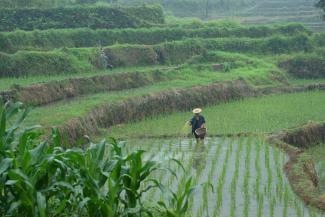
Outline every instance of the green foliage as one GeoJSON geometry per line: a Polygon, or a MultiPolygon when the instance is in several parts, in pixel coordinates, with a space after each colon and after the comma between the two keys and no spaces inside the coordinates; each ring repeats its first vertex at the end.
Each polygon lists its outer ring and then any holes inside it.
{"type": "Polygon", "coordinates": [[[304,79],[313,78],[311,79],[320,78],[325,78],[325,56],[323,56],[315,54],[299,54],[301,55],[296,55],[286,60],[280,62],[279,65],[284,68],[292,75],[298,78],[306,78],[304,79]]]}
{"type": "MultiPolygon", "coordinates": [[[[103,48],[107,63],[114,67],[127,66],[146,66],[160,64],[180,64],[197,55],[203,55],[210,51],[226,51],[244,53],[267,54],[278,54],[305,51],[309,51],[313,49],[312,39],[308,36],[304,34],[298,34],[292,37],[278,36],[254,39],[255,38],[231,38],[209,39],[187,39],[180,41],[168,42],[155,45],[117,45],[103,48]]],[[[83,72],[93,69],[98,69],[98,61],[99,55],[102,51],[95,48],[66,48],[64,49],[44,52],[38,51],[21,51],[14,54],[0,54],[0,77],[17,77],[25,75],[46,74],[57,74],[83,72]]]]}
{"type": "Polygon", "coordinates": [[[316,46],[319,47],[325,47],[325,32],[319,32],[321,33],[317,33],[313,36],[313,40],[316,46]]]}
{"type": "MultiPolygon", "coordinates": [[[[325,0],[320,0],[316,3],[316,7],[323,9],[325,13],[325,0]]],[[[325,19],[325,14],[324,17],[325,19]]]]}
{"type": "Polygon", "coordinates": [[[87,27],[95,29],[96,28],[116,28],[137,27],[150,24],[148,23],[162,23],[164,20],[161,7],[155,6],[150,6],[152,7],[142,6],[144,7],[139,7],[124,9],[119,9],[107,7],[75,7],[67,8],[29,9],[0,9],[0,20],[2,20],[0,27],[0,31],[12,31],[16,29],[30,30],[37,29],[64,28],[76,28],[87,27]]]}
{"type": "MultiPolygon", "coordinates": [[[[111,138],[109,144],[105,140],[96,145],[92,143],[84,150],[77,148],[64,150],[61,146],[61,137],[57,130],[53,129],[49,140],[40,142],[40,134],[34,130],[40,126],[35,126],[21,129],[20,126],[31,109],[27,109],[22,113],[18,112],[23,108],[21,103],[0,105],[0,176],[1,180],[0,187],[0,211],[1,215],[20,216],[38,216],[42,217],[49,216],[108,216],[117,217],[124,216],[133,217],[147,215],[152,216],[151,208],[159,205],[152,198],[148,206],[143,205],[143,194],[154,188],[164,189],[160,182],[150,175],[155,171],[163,168],[158,162],[150,160],[144,161],[143,155],[144,151],[139,150],[128,154],[124,154],[124,144],[111,138]]],[[[181,210],[187,212],[187,206],[181,210]]],[[[191,187],[191,183],[185,188],[191,187]]]]}
{"type": "Polygon", "coordinates": [[[229,0],[225,1],[221,0],[217,0],[213,1],[211,0],[207,2],[206,0],[174,0],[172,1],[166,0],[120,0],[121,4],[132,5],[136,5],[146,3],[158,3],[164,6],[165,10],[172,12],[175,16],[184,17],[205,17],[211,13],[221,12],[238,9],[255,4],[255,1],[251,0],[229,0]]]}
{"type": "MultiPolygon", "coordinates": [[[[209,38],[236,37],[252,37],[250,38],[266,37],[278,34],[288,36],[300,33],[309,33],[309,31],[299,24],[293,24],[269,27],[270,26],[257,26],[247,27],[241,26],[233,27],[215,26],[211,24],[202,24],[199,28],[167,27],[161,28],[161,27],[130,29],[100,29],[94,30],[86,28],[80,29],[58,29],[26,31],[17,30],[13,32],[4,32],[0,33],[0,49],[4,52],[10,53],[23,49],[40,49],[40,50],[64,47],[92,47],[100,45],[105,46],[112,45],[116,43],[141,44],[151,45],[167,41],[178,40],[186,38],[209,38]]],[[[317,37],[319,41],[322,37],[317,37]]]]}
{"type": "Polygon", "coordinates": [[[36,7],[61,7],[72,3],[74,1],[70,0],[1,0],[0,3],[0,7],[3,8],[17,8],[36,7]]]}
{"type": "Polygon", "coordinates": [[[3,53],[0,53],[1,76],[15,77],[31,75],[44,74],[58,74],[67,72],[72,73],[76,73],[78,72],[92,69],[92,65],[84,61],[82,63],[77,57],[58,51],[45,52],[30,51],[32,52],[20,51],[12,55],[8,55],[3,53]]]}
{"type": "Polygon", "coordinates": [[[196,189],[196,187],[193,187],[193,182],[192,177],[191,177],[186,180],[184,184],[185,188],[184,188],[183,192],[170,192],[170,199],[166,201],[169,201],[167,202],[163,201],[159,201],[158,204],[158,208],[163,214],[163,216],[168,217],[186,217],[187,211],[189,207],[189,201],[192,196],[192,195],[196,189]]]}
{"type": "MultiPolygon", "coordinates": [[[[260,98],[253,98],[207,107],[203,110],[203,114],[206,118],[210,136],[224,134],[235,134],[245,132],[255,132],[259,133],[268,132],[276,132],[282,129],[297,126],[305,123],[309,120],[323,120],[325,117],[324,115],[325,103],[324,99],[325,95],[325,91],[310,92],[267,96],[260,98]]],[[[113,127],[109,134],[119,137],[129,137],[144,138],[147,136],[160,136],[165,135],[174,136],[178,135],[178,129],[181,129],[183,121],[188,119],[190,114],[187,112],[180,112],[167,115],[163,115],[147,118],[146,120],[135,123],[129,123],[119,127],[113,127]]]]}
{"type": "Polygon", "coordinates": [[[119,46],[114,46],[104,49],[104,51],[107,57],[108,62],[115,67],[128,66],[144,66],[159,64],[157,54],[153,48],[152,46],[132,45],[120,45],[122,46],[117,45],[119,46]]]}
{"type": "Polygon", "coordinates": [[[136,7],[123,7],[119,8],[120,10],[125,12],[129,15],[133,17],[135,17],[148,22],[150,23],[159,24],[163,24],[164,22],[164,17],[163,8],[158,4],[141,4],[141,6],[137,5],[136,7]]]}

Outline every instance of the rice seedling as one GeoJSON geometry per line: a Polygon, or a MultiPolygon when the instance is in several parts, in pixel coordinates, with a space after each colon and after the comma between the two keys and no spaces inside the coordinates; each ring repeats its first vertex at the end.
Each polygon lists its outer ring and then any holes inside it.
{"type": "Polygon", "coordinates": [[[277,183],[276,184],[276,190],[277,194],[281,200],[283,189],[283,183],[284,185],[283,177],[283,173],[280,160],[280,150],[278,148],[274,148],[273,151],[273,161],[275,162],[276,170],[277,183]]]}
{"type": "Polygon", "coordinates": [[[209,172],[208,178],[208,182],[212,183],[212,179],[215,173],[217,165],[217,162],[219,159],[221,151],[223,140],[219,143],[215,145],[218,147],[216,147],[213,159],[212,158],[211,166],[212,164],[211,168],[209,172]]]}
{"type": "MultiPolygon", "coordinates": [[[[213,216],[219,216],[220,212],[220,209],[222,205],[223,188],[225,176],[226,175],[228,162],[231,153],[231,149],[233,148],[228,148],[226,153],[224,161],[222,167],[220,176],[218,178],[216,190],[217,194],[217,204],[214,210],[213,216]]],[[[230,146],[228,147],[232,147],[232,141],[230,141],[230,146]]]]}
{"type": "MultiPolygon", "coordinates": [[[[310,32],[301,25],[241,27],[237,24],[217,24],[209,22],[193,21],[183,24],[169,19],[169,23],[150,28],[113,30],[79,29],[0,33],[0,44],[9,45],[2,50],[15,51],[21,48],[26,49],[13,54],[0,53],[2,65],[0,71],[9,76],[32,72],[38,75],[15,78],[0,78],[0,92],[9,89],[14,90],[13,96],[19,96],[28,85],[31,91],[39,86],[29,86],[43,82],[56,93],[61,91],[71,98],[58,98],[56,103],[36,107],[33,111],[25,110],[20,103],[3,105],[0,98],[0,216],[25,217],[65,216],[102,217],[147,217],[151,216],[174,217],[232,217],[323,216],[318,210],[310,209],[293,193],[282,169],[288,157],[280,150],[264,142],[266,134],[314,120],[324,120],[325,100],[325,91],[317,91],[267,96],[259,98],[242,99],[240,95],[246,93],[236,89],[242,82],[267,92],[269,87],[285,87],[289,84],[308,84],[325,80],[293,79],[277,62],[292,58],[291,51],[303,51],[305,56],[310,51],[321,54],[323,48],[315,49],[322,46],[323,34],[310,32]],[[204,144],[198,145],[188,136],[190,125],[180,126],[190,117],[186,107],[168,97],[164,105],[153,105],[144,101],[137,107],[138,100],[144,96],[155,95],[167,90],[176,95],[195,86],[228,81],[235,83],[228,93],[238,93],[238,100],[216,105],[210,102],[210,94],[197,94],[198,98],[202,98],[207,106],[203,110],[209,132],[204,144]],[[89,120],[94,120],[91,111],[104,105],[117,105],[126,99],[135,103],[120,112],[103,109],[103,113],[113,115],[107,119],[102,118],[99,125],[101,134],[95,143],[90,142],[80,147],[62,148],[60,131],[50,128],[73,120],[77,121],[89,116],[89,120]],[[71,79],[75,81],[103,75],[115,78],[108,82],[104,81],[104,89],[90,89],[98,83],[90,84],[89,91],[72,92],[68,85],[61,85],[71,79]],[[117,64],[112,71],[100,70],[93,55],[96,48],[82,48],[83,45],[94,46],[98,38],[104,40],[103,45],[114,45],[103,49],[110,55],[108,59],[117,64]],[[42,48],[51,49],[65,44],[69,47],[50,51],[35,51],[42,48]],[[128,85],[123,84],[122,72],[128,72],[128,85]],[[75,34],[79,32],[92,35],[81,40],[75,34]],[[59,31],[58,39],[68,37],[71,41],[61,41],[54,37],[59,31]],[[232,135],[251,135],[257,136],[225,138],[232,135]],[[75,73],[58,74],[50,76],[44,74],[70,72],[74,69],[75,73]],[[129,81],[136,72],[142,75],[129,81]],[[129,140],[125,143],[112,137],[129,140]],[[127,67],[130,65],[145,65],[142,67],[127,67]],[[62,55],[67,58],[54,62],[62,55]],[[168,140],[147,138],[174,138],[168,140]],[[171,110],[165,109],[172,105],[176,105],[171,110]],[[107,140],[98,139],[104,134],[107,140]],[[31,63],[22,60],[32,58],[31,63]],[[36,69],[43,66],[45,72],[36,69]],[[10,37],[15,43],[5,40],[10,37]],[[288,52],[278,56],[272,54],[288,52]],[[32,47],[42,41],[39,47],[32,47]],[[89,68],[89,73],[81,72],[89,68]],[[42,124],[44,129],[34,124],[42,124]],[[234,38],[221,38],[230,35],[234,38]],[[135,43],[122,45],[117,43],[135,43]],[[47,65],[39,64],[42,60],[47,65]],[[108,33],[113,37],[106,37],[108,33]]],[[[204,104],[199,100],[191,100],[199,88],[187,96],[184,105],[204,104]]],[[[325,147],[310,151],[320,161],[324,160],[325,147]]],[[[325,179],[324,164],[315,165],[322,183],[325,179]]],[[[220,99],[227,99],[228,91],[220,91],[220,99]]],[[[83,126],[93,128],[82,122],[79,129],[81,134],[85,133],[83,126]]],[[[321,185],[319,191],[325,191],[325,185],[321,185]]]]}
{"type": "Polygon", "coordinates": [[[257,217],[262,217],[263,215],[264,201],[264,195],[262,194],[257,198],[259,198],[258,202],[258,206],[257,209],[258,209],[257,213],[257,217]]]}
{"type": "Polygon", "coordinates": [[[270,207],[269,205],[270,209],[270,212],[269,210],[270,216],[271,217],[275,217],[275,213],[274,215],[275,209],[276,199],[277,198],[273,197],[271,198],[270,199],[270,207]]]}
{"type": "Polygon", "coordinates": [[[250,194],[249,196],[250,187],[249,185],[250,171],[250,165],[251,153],[251,149],[252,143],[251,145],[252,139],[250,138],[248,138],[246,143],[246,147],[245,164],[245,170],[243,186],[244,196],[244,216],[247,217],[249,216],[250,194]]]}
{"type": "MultiPolygon", "coordinates": [[[[321,216],[319,212],[306,210],[301,202],[292,192],[282,172],[282,168],[286,158],[280,150],[264,142],[263,137],[242,137],[236,138],[207,139],[203,149],[199,149],[193,140],[164,140],[132,141],[133,146],[115,142],[94,144],[84,151],[79,149],[64,150],[57,147],[53,149],[57,156],[58,160],[62,161],[62,171],[66,167],[79,171],[81,175],[74,176],[79,173],[69,174],[69,181],[84,178],[86,185],[82,186],[84,197],[91,198],[74,204],[82,204],[82,209],[62,199],[61,203],[68,207],[71,213],[85,213],[88,217],[95,214],[104,215],[107,209],[119,202],[118,208],[111,210],[112,216],[119,215],[124,209],[135,211],[137,207],[142,206],[141,211],[143,216],[150,212],[159,212],[165,215],[172,214],[178,216],[236,216],[240,213],[243,217],[254,216],[265,216],[265,212],[269,212],[269,216],[290,216],[295,215],[304,216],[321,216]],[[102,189],[98,184],[93,187],[93,181],[103,179],[102,183],[109,178],[102,189]],[[195,168],[193,165],[198,155],[205,163],[195,168]],[[79,159],[77,164],[64,159],[69,157],[79,159]],[[214,185],[216,191],[211,191],[209,185],[199,185],[203,183],[210,183],[214,185]],[[107,167],[114,170],[105,173],[105,162],[109,162],[107,167]],[[114,199],[114,195],[119,195],[126,204],[121,204],[118,197],[114,199]],[[158,205],[151,206],[153,201],[159,201],[158,205]],[[184,164],[175,163],[170,159],[174,159],[184,164]],[[123,170],[123,177],[118,183],[118,180],[123,170]],[[143,172],[137,167],[146,168],[143,172]],[[171,171],[164,169],[170,167],[171,171]],[[104,171],[103,175],[100,171],[104,171]]],[[[61,186],[62,198],[65,193],[74,195],[77,199],[79,194],[66,186],[61,186]]],[[[35,194],[35,203],[41,203],[43,194],[47,199],[49,193],[35,194]]],[[[47,213],[51,213],[48,208],[57,203],[50,199],[45,209],[47,213]]],[[[10,178],[16,178],[18,174],[10,173],[10,178]]],[[[128,216],[136,216],[136,213],[129,213],[128,216]]],[[[41,212],[40,209],[28,212],[41,212]]],[[[57,138],[55,132],[52,137],[57,138]]],[[[60,204],[56,205],[58,209],[60,204]]]]}
{"type": "MultiPolygon", "coordinates": [[[[251,98],[203,108],[205,118],[208,120],[207,125],[210,136],[217,134],[234,134],[244,132],[255,132],[259,133],[270,132],[275,132],[302,124],[310,120],[321,120],[325,118],[324,115],[325,105],[324,101],[325,91],[312,91],[310,92],[275,95],[266,96],[262,98],[251,98]]],[[[175,135],[174,129],[180,129],[179,123],[183,123],[183,121],[188,119],[189,112],[178,112],[172,114],[159,116],[147,119],[141,122],[126,124],[119,128],[113,128],[109,135],[124,136],[167,135],[175,135]],[[168,128],[164,127],[157,126],[168,126],[168,128]]]]}
{"type": "Polygon", "coordinates": [[[283,213],[283,217],[287,217],[288,216],[288,212],[289,198],[289,188],[286,184],[284,192],[284,204],[283,213]]]}
{"type": "Polygon", "coordinates": [[[255,154],[256,152],[255,157],[255,165],[256,175],[255,190],[255,194],[257,198],[258,201],[258,195],[260,195],[260,190],[261,176],[261,172],[260,159],[261,149],[261,145],[260,143],[256,143],[255,148],[256,149],[255,154]]]}
{"type": "Polygon", "coordinates": [[[294,204],[296,212],[296,216],[299,217],[303,217],[304,215],[304,211],[302,206],[301,208],[301,205],[298,200],[299,199],[295,199],[294,202],[294,204]]]}
{"type": "MultiPolygon", "coordinates": [[[[215,192],[211,192],[209,187],[204,185],[193,192],[193,197],[187,200],[189,210],[185,216],[238,216],[239,214],[243,216],[266,216],[282,216],[322,216],[317,212],[308,211],[302,202],[293,194],[285,177],[281,174],[285,158],[285,155],[278,149],[264,142],[264,138],[242,137],[243,138],[216,139],[208,138],[203,154],[198,152],[195,145],[188,140],[183,141],[182,151],[184,154],[179,153],[179,141],[162,141],[168,145],[163,146],[162,152],[169,153],[169,156],[176,157],[184,164],[185,171],[173,167],[179,178],[172,178],[160,174],[160,178],[166,186],[175,191],[176,195],[182,195],[183,180],[187,181],[189,174],[193,175],[192,181],[193,185],[205,182],[213,184],[215,188],[215,192]],[[193,167],[193,163],[197,154],[205,157],[206,161],[205,167],[201,170],[193,167]],[[173,143],[170,154],[168,142],[173,143]],[[279,193],[278,189],[284,189],[279,193]],[[250,170],[255,167],[254,171],[250,170]]],[[[163,200],[167,198],[157,189],[155,195],[151,197],[163,200]]]]}
{"type": "Polygon", "coordinates": [[[271,191],[273,175],[270,163],[270,146],[268,145],[264,145],[265,149],[265,162],[267,173],[267,181],[268,179],[267,184],[268,182],[267,187],[267,193],[270,193],[271,191]]]}

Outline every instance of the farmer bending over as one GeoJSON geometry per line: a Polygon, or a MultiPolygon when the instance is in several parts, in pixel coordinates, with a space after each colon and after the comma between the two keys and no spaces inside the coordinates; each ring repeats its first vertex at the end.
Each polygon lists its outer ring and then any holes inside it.
{"type": "Polygon", "coordinates": [[[194,116],[190,121],[189,123],[192,127],[192,135],[193,133],[198,143],[200,140],[204,140],[205,134],[206,133],[200,134],[196,133],[197,129],[205,128],[205,118],[201,115],[202,109],[198,108],[197,108],[193,110],[194,116]]]}

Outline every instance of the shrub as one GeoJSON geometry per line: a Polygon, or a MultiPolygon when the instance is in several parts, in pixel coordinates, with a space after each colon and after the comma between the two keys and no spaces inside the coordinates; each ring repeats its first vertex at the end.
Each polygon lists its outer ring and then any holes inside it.
{"type": "Polygon", "coordinates": [[[148,25],[148,23],[163,23],[162,10],[160,7],[139,7],[120,9],[105,7],[75,7],[67,8],[25,9],[0,9],[0,31],[12,31],[16,29],[30,30],[37,29],[64,28],[78,28],[82,27],[97,28],[109,28],[107,29],[115,28],[138,27],[144,25],[148,25]],[[141,16],[137,18],[135,15],[141,16]]]}
{"type": "Polygon", "coordinates": [[[155,46],[155,49],[157,53],[159,62],[162,64],[178,64],[183,63],[191,57],[195,55],[203,53],[206,49],[202,45],[199,40],[192,39],[188,40],[171,42],[166,43],[155,46]]]}
{"type": "Polygon", "coordinates": [[[320,47],[324,47],[325,45],[325,33],[323,32],[319,33],[316,33],[313,38],[314,40],[315,45],[320,47]]]}
{"type": "Polygon", "coordinates": [[[48,74],[73,73],[77,73],[83,71],[89,70],[93,68],[91,64],[86,62],[82,62],[74,56],[61,52],[57,51],[47,52],[32,52],[20,51],[15,54],[11,55],[0,53],[0,67],[1,65],[0,74],[1,77],[17,77],[31,75],[48,74]]]}
{"type": "Polygon", "coordinates": [[[154,27],[149,29],[145,28],[131,29],[133,28],[123,29],[101,29],[93,30],[88,28],[74,29],[57,29],[26,31],[17,30],[13,32],[6,32],[0,33],[0,49],[4,52],[12,52],[23,49],[49,49],[63,47],[91,47],[98,46],[98,42],[103,46],[112,45],[116,43],[143,44],[150,45],[173,40],[180,40],[186,38],[204,38],[239,37],[250,37],[252,38],[265,37],[279,34],[288,36],[299,33],[309,33],[302,25],[296,24],[292,24],[283,26],[267,27],[266,26],[246,27],[241,26],[235,27],[219,27],[207,25],[203,25],[199,28],[167,27],[162,28],[154,27]]]}
{"type": "Polygon", "coordinates": [[[325,78],[325,58],[315,54],[300,54],[279,63],[280,67],[284,68],[292,75],[299,78],[325,78]]]}
{"type": "Polygon", "coordinates": [[[113,67],[128,66],[140,66],[153,65],[158,64],[158,59],[157,55],[155,51],[151,46],[132,45],[129,45],[125,46],[115,46],[107,48],[104,51],[107,57],[107,59],[108,63],[112,65],[113,67]]]}
{"type": "Polygon", "coordinates": [[[310,39],[307,35],[302,34],[298,34],[291,38],[287,38],[279,36],[276,36],[271,38],[263,43],[261,49],[267,52],[275,54],[283,53],[287,53],[294,50],[297,51],[311,51],[313,47],[313,46],[310,39]]]}
{"type": "MultiPolygon", "coordinates": [[[[106,62],[114,67],[127,66],[142,66],[160,64],[181,64],[185,62],[193,56],[205,54],[208,51],[226,51],[244,53],[275,54],[306,51],[310,51],[313,47],[310,37],[304,34],[299,34],[293,37],[283,37],[275,36],[261,39],[247,38],[230,38],[208,39],[185,39],[181,41],[167,42],[155,45],[116,45],[103,48],[107,59],[106,62]]],[[[0,71],[0,77],[42,74],[74,73],[93,69],[97,69],[103,65],[98,63],[99,53],[102,49],[92,48],[66,48],[47,52],[25,51],[21,51],[11,55],[5,54],[0,54],[0,71]]]]}
{"type": "Polygon", "coordinates": [[[135,7],[132,7],[120,8],[121,10],[134,17],[136,17],[142,20],[144,20],[150,23],[153,23],[160,24],[164,23],[164,15],[162,7],[158,4],[151,5],[145,4],[140,7],[139,6],[135,7]]]}

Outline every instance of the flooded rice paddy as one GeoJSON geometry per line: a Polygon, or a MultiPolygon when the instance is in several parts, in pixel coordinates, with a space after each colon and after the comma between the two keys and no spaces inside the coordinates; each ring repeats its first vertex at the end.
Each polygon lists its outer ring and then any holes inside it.
{"type": "MultiPolygon", "coordinates": [[[[287,156],[281,150],[266,143],[263,138],[244,137],[240,138],[207,138],[203,144],[196,144],[195,140],[188,139],[176,140],[156,140],[128,141],[127,150],[134,150],[141,149],[146,151],[146,159],[151,159],[162,162],[176,171],[177,177],[166,171],[160,171],[155,173],[156,178],[160,179],[165,185],[171,187],[176,194],[180,192],[187,178],[192,175],[195,183],[198,187],[195,192],[190,202],[191,212],[191,216],[234,217],[240,216],[247,217],[257,216],[284,217],[303,216],[308,217],[325,216],[325,215],[314,209],[306,207],[302,201],[297,197],[291,189],[283,170],[283,166],[287,160],[287,156]],[[169,159],[175,159],[179,161],[183,164],[185,171],[176,163],[169,159]],[[179,187],[177,183],[183,183],[179,187]]],[[[149,200],[152,197],[165,197],[159,190],[155,189],[146,195],[149,200]]]]}

